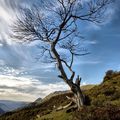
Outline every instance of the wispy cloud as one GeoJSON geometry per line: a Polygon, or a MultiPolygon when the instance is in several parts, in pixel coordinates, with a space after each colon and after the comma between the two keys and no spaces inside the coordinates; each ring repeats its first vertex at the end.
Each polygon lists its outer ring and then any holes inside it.
{"type": "Polygon", "coordinates": [[[88,45],[94,45],[98,44],[98,41],[96,40],[83,40],[83,44],[88,45]]]}
{"type": "MultiPolygon", "coordinates": [[[[9,25],[11,25],[13,20],[15,17],[15,9],[19,7],[21,5],[25,5],[24,2],[28,5],[39,2],[39,0],[0,0],[0,99],[22,100],[27,101],[34,101],[36,98],[45,96],[51,92],[58,90],[62,90],[69,89],[68,86],[57,78],[58,73],[54,71],[56,67],[52,64],[44,64],[38,61],[37,63],[35,59],[34,59],[39,52],[38,48],[37,50],[34,43],[27,46],[23,45],[14,44],[8,36],[9,29],[9,25]]],[[[92,59],[92,57],[94,56],[83,59],[77,59],[74,64],[75,66],[82,65],[87,65],[85,66],[94,65],[99,65],[101,69],[101,63],[106,61],[102,61],[98,59],[92,59]]],[[[119,24],[119,14],[113,15],[115,10],[113,6],[105,12],[105,14],[107,18],[107,22],[104,22],[103,26],[108,24],[111,20],[111,19],[116,18],[118,21],[113,23],[118,27],[119,27],[118,22],[119,24]]],[[[89,36],[92,30],[97,31],[102,29],[102,27],[91,23],[87,24],[83,24],[79,27],[83,29],[83,35],[86,34],[89,36]]],[[[93,38],[93,41],[86,40],[84,45],[98,45],[98,42],[99,42],[103,41],[101,40],[98,41],[98,35],[96,38],[93,38]]],[[[91,69],[87,67],[87,75],[89,72],[89,74],[94,76],[91,69]]],[[[104,46],[101,46],[100,51],[105,52],[102,50],[105,50],[104,46]]],[[[104,34],[107,35],[105,31],[97,34],[102,35],[104,34]]],[[[117,10],[119,11],[119,3],[117,6],[117,10]]],[[[97,55],[93,57],[96,58],[100,55],[95,54],[97,55]]],[[[86,85],[86,81],[81,84],[86,85]]],[[[79,71],[78,67],[75,69],[79,71]]],[[[110,28],[108,28],[112,30],[114,29],[110,28]]],[[[90,1],[88,0],[83,0],[86,1],[90,1]]],[[[96,68],[93,70],[96,71],[96,68]]],[[[114,34],[110,34],[110,36],[112,35],[114,34]]],[[[114,36],[116,33],[115,31],[114,36]]],[[[94,50],[97,51],[97,49],[94,50]]],[[[119,32],[118,35],[119,37],[119,32]]],[[[108,62],[107,60],[106,63],[108,62]]],[[[92,77],[91,80],[93,79],[92,77]]]]}
{"type": "Polygon", "coordinates": [[[68,86],[64,83],[63,82],[51,83],[46,84],[39,80],[30,78],[16,77],[12,76],[8,76],[0,75],[0,81],[1,79],[0,86],[0,97],[1,95],[0,99],[6,99],[4,98],[11,100],[16,100],[29,101],[33,101],[39,97],[44,97],[50,93],[56,91],[63,90],[67,90],[68,88],[68,86]]]}
{"type": "MultiPolygon", "coordinates": [[[[7,100],[25,101],[33,101],[37,99],[39,97],[44,97],[49,94],[55,91],[68,90],[69,90],[69,88],[64,82],[48,83],[47,84],[42,82],[42,81],[35,79],[22,77],[18,77],[10,76],[0,75],[0,81],[1,79],[0,86],[0,97],[1,95],[0,99],[7,100]]],[[[81,86],[82,85],[86,85],[87,84],[86,82],[82,82],[81,86]]]]}
{"type": "Polygon", "coordinates": [[[94,65],[102,63],[102,61],[98,60],[79,60],[81,61],[77,61],[73,64],[76,65],[94,65]]]}
{"type": "Polygon", "coordinates": [[[113,18],[115,15],[115,13],[116,9],[114,5],[113,5],[107,9],[106,10],[104,13],[102,20],[102,22],[98,24],[92,23],[93,22],[88,22],[85,28],[85,31],[97,30],[101,30],[104,25],[105,27],[105,25],[110,23],[113,19],[113,18]],[[111,9],[111,7],[112,7],[112,8],[111,9]]]}

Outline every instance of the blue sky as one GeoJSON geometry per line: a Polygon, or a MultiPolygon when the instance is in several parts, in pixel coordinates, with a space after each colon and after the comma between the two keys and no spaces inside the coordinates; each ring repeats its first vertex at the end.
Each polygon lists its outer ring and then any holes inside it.
{"type": "MultiPolygon", "coordinates": [[[[54,64],[49,64],[41,63],[40,61],[36,61],[36,56],[40,53],[36,45],[38,43],[34,43],[27,45],[20,45],[13,42],[8,36],[9,29],[9,25],[11,25],[15,18],[15,13],[17,13],[16,8],[20,5],[28,5],[32,3],[32,1],[22,0],[0,0],[0,95],[0,99],[19,100],[28,101],[33,101],[39,97],[43,97],[52,92],[58,90],[64,90],[69,89],[61,80],[57,78],[58,73],[56,69],[54,64]]],[[[74,68],[77,73],[82,77],[82,84],[97,84],[101,83],[106,71],[110,69],[116,70],[120,70],[120,61],[119,63],[120,55],[119,53],[120,49],[120,11],[119,6],[120,8],[120,1],[116,0],[116,3],[111,6],[106,14],[106,19],[104,23],[100,26],[94,24],[88,23],[82,23],[80,26],[81,34],[85,37],[85,41],[87,49],[91,52],[91,54],[77,58],[74,64],[74,68]]],[[[33,1],[37,3],[37,0],[33,1]]]]}

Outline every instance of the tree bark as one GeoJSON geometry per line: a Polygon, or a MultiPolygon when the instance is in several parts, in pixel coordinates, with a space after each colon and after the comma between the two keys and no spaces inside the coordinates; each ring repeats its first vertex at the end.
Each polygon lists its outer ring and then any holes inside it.
{"type": "Polygon", "coordinates": [[[84,97],[80,88],[77,90],[77,93],[74,93],[74,95],[76,99],[76,103],[78,107],[78,110],[82,107],[84,106],[84,97]]]}
{"type": "Polygon", "coordinates": [[[80,88],[81,77],[80,79],[79,76],[77,77],[75,83],[73,83],[73,77],[72,80],[70,78],[69,80],[65,72],[63,67],[62,62],[58,53],[55,48],[55,43],[52,43],[51,48],[51,50],[57,62],[57,67],[61,74],[60,76],[61,76],[65,83],[67,83],[69,87],[70,87],[72,92],[73,92],[74,96],[74,98],[73,102],[77,105],[79,111],[80,109],[84,104],[85,103],[84,100],[85,102],[84,97],[80,88]]]}
{"type": "Polygon", "coordinates": [[[69,87],[70,86],[71,90],[73,93],[74,97],[73,101],[77,106],[79,111],[81,108],[82,106],[83,108],[85,101],[85,99],[81,89],[79,85],[78,87],[78,85],[74,83],[70,83],[70,84],[68,82],[69,87]]]}

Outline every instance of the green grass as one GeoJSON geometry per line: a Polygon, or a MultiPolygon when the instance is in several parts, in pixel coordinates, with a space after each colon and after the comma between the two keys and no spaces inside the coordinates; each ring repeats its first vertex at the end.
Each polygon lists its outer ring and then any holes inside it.
{"type": "Polygon", "coordinates": [[[120,106],[120,75],[117,75],[113,77],[104,81],[104,82],[99,85],[94,87],[88,91],[85,91],[85,94],[89,97],[90,101],[90,104],[96,106],[102,106],[113,105],[120,106]]]}
{"type": "Polygon", "coordinates": [[[54,111],[46,115],[43,115],[41,118],[39,115],[37,115],[38,117],[36,120],[72,120],[72,114],[71,113],[66,113],[66,110],[61,110],[61,111],[54,111]],[[39,117],[40,117],[40,118],[39,117]]]}
{"type": "Polygon", "coordinates": [[[112,72],[111,74],[111,72],[105,76],[103,82],[99,85],[92,85],[82,86],[83,92],[84,90],[84,96],[85,94],[87,100],[86,105],[82,110],[78,112],[77,110],[71,111],[68,114],[67,109],[58,111],[54,111],[60,106],[63,106],[69,103],[70,101],[65,97],[68,96],[73,96],[73,94],[71,93],[67,93],[51,97],[50,99],[47,99],[43,102],[34,106],[33,106],[16,111],[7,113],[0,117],[0,120],[120,120],[120,72],[112,72]]]}
{"type": "Polygon", "coordinates": [[[89,90],[96,86],[97,85],[90,84],[89,85],[85,85],[81,86],[81,89],[84,91],[89,90]]]}

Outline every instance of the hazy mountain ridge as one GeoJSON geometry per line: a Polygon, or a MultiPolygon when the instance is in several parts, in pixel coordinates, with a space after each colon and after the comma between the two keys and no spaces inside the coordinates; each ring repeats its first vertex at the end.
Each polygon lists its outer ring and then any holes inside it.
{"type": "Polygon", "coordinates": [[[15,101],[4,100],[0,100],[0,108],[5,112],[11,111],[16,109],[21,108],[29,104],[27,102],[15,101]]]}
{"type": "MultiPolygon", "coordinates": [[[[69,94],[70,93],[71,95],[71,91],[69,90],[65,90],[67,91],[56,91],[52,93],[51,93],[42,99],[43,98],[39,98],[32,103],[31,103],[27,106],[31,105],[32,106],[40,104],[52,98],[53,97],[60,95],[69,94]]],[[[81,89],[84,91],[88,90],[94,87],[96,85],[90,84],[88,85],[81,86],[81,89]]]]}
{"type": "Polygon", "coordinates": [[[0,108],[0,115],[6,112],[0,108]]]}

